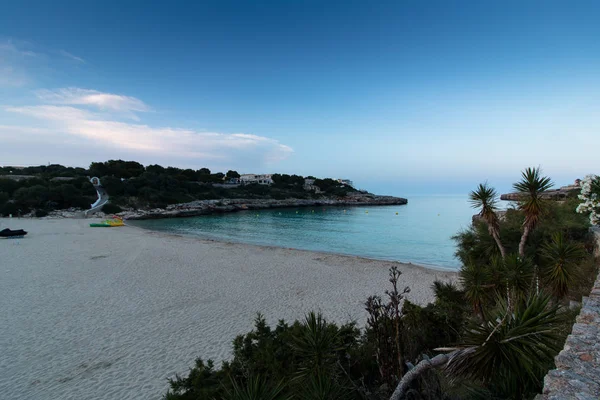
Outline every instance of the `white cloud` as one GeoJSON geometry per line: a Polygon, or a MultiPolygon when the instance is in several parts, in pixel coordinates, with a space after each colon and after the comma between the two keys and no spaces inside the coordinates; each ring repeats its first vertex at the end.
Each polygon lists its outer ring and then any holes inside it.
{"type": "MultiPolygon", "coordinates": [[[[221,165],[259,167],[264,164],[280,161],[288,157],[294,151],[288,146],[284,145],[273,139],[256,135],[240,133],[231,134],[166,127],[154,127],[143,124],[119,122],[105,113],[99,113],[71,105],[92,105],[104,109],[119,111],[133,110],[137,111],[149,109],[144,103],[132,97],[113,95],[90,90],[70,88],[51,91],[38,91],[39,98],[55,104],[18,107],[4,107],[6,112],[32,118],[44,122],[44,129],[31,128],[30,132],[31,136],[57,137],[57,142],[65,140],[64,135],[74,139],[83,140],[90,146],[116,150],[120,154],[125,153],[134,159],[141,154],[147,158],[174,160],[187,165],[199,162],[217,162],[221,165]]],[[[10,127],[0,126],[0,137],[9,134],[10,127]]],[[[25,134],[28,128],[18,127],[25,134]]]]}
{"type": "Polygon", "coordinates": [[[101,110],[118,112],[126,115],[135,120],[140,120],[133,112],[147,112],[151,109],[142,101],[134,97],[101,92],[93,90],[71,87],[52,90],[43,89],[36,91],[37,97],[45,103],[65,105],[79,105],[92,106],[101,110]]]}
{"type": "Polygon", "coordinates": [[[60,50],[59,53],[60,54],[65,57],[80,63],[85,63],[85,60],[68,52],[64,50],[60,50]]]}

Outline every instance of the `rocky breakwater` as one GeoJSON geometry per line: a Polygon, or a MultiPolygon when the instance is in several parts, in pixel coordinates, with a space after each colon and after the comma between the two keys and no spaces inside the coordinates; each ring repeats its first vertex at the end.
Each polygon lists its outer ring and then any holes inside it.
{"type": "Polygon", "coordinates": [[[276,208],[287,208],[321,206],[359,206],[402,205],[407,204],[407,199],[390,196],[382,196],[365,193],[352,193],[347,196],[336,198],[304,199],[297,199],[293,198],[280,200],[272,199],[237,199],[203,200],[171,205],[164,209],[158,209],[127,211],[119,214],[125,219],[136,220],[147,219],[174,218],[196,216],[219,213],[233,212],[237,211],[276,208]]]}
{"type": "MultiPolygon", "coordinates": [[[[576,184],[560,187],[559,189],[551,190],[546,191],[541,193],[541,198],[549,200],[553,200],[557,201],[566,200],[567,198],[576,196],[580,192],[581,188],[578,182],[574,183],[576,184]]],[[[516,193],[501,194],[500,198],[501,200],[512,201],[519,201],[523,199],[526,195],[526,194],[516,192],[516,193]]]]}

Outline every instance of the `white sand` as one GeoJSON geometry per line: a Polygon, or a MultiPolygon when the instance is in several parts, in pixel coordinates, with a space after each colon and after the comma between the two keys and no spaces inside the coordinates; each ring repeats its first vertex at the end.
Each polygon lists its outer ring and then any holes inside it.
{"type": "Polygon", "coordinates": [[[186,373],[197,356],[222,360],[230,356],[231,342],[234,337],[251,329],[256,312],[263,312],[271,324],[282,318],[290,321],[311,310],[321,310],[328,319],[339,322],[357,320],[362,327],[365,321],[364,301],[370,294],[382,294],[388,287],[388,268],[397,264],[403,272],[401,284],[411,286],[410,299],[423,304],[432,298],[430,286],[434,279],[456,279],[453,273],[425,269],[417,266],[305,251],[207,241],[152,232],[131,227],[115,228],[88,228],[89,220],[0,220],[0,228],[22,228],[30,232],[26,239],[0,240],[0,397],[8,399],[160,399],[167,389],[166,378],[178,373],[186,373]]]}

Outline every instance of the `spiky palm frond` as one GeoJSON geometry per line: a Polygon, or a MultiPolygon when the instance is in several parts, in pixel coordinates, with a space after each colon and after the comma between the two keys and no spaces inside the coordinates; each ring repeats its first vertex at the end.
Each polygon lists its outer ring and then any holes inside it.
{"type": "Polygon", "coordinates": [[[509,387],[516,388],[513,392],[514,398],[521,398],[517,393],[524,394],[531,390],[536,390],[548,368],[553,362],[554,357],[560,349],[560,325],[562,321],[556,305],[549,305],[550,296],[541,294],[531,297],[525,302],[518,305],[512,312],[507,309],[507,304],[500,298],[497,311],[487,316],[483,323],[472,323],[463,336],[463,341],[451,355],[447,368],[450,376],[479,380],[485,382],[497,382],[501,380],[509,387]]]}
{"type": "Polygon", "coordinates": [[[227,390],[226,397],[227,400],[291,400],[292,397],[284,394],[285,385],[281,382],[275,385],[269,384],[267,380],[259,376],[249,377],[245,384],[240,384],[231,378],[231,383],[232,387],[231,390],[227,390]]]}
{"type": "Polygon", "coordinates": [[[472,207],[480,209],[479,216],[487,225],[489,233],[494,239],[503,258],[505,255],[505,250],[499,236],[500,224],[497,212],[497,193],[495,189],[489,186],[487,183],[479,184],[476,190],[470,192],[469,197],[472,207]]]}
{"type": "Polygon", "coordinates": [[[534,276],[534,267],[532,261],[527,258],[522,258],[516,254],[509,254],[502,264],[499,273],[500,280],[508,286],[512,298],[517,301],[523,300],[526,298],[532,283],[532,280],[534,276]]]}
{"type": "Polygon", "coordinates": [[[530,230],[534,228],[538,222],[544,210],[544,201],[539,194],[551,188],[553,184],[550,178],[542,175],[541,169],[539,167],[535,168],[527,168],[523,171],[521,180],[513,185],[513,188],[523,196],[519,203],[519,208],[524,212],[525,216],[524,226],[529,227],[530,230]]]}
{"type": "Polygon", "coordinates": [[[495,189],[489,186],[487,183],[479,184],[476,190],[470,192],[469,196],[469,200],[473,208],[477,208],[480,209],[479,216],[486,221],[489,225],[496,226],[498,225],[498,218],[496,214],[497,208],[497,193],[495,189]]]}
{"type": "Polygon", "coordinates": [[[303,383],[300,389],[296,394],[296,398],[302,400],[340,400],[350,398],[350,391],[338,383],[336,379],[323,371],[318,372],[310,375],[303,383]]]}
{"type": "Polygon", "coordinates": [[[464,294],[457,286],[450,282],[443,282],[435,280],[432,286],[435,296],[436,302],[440,303],[449,304],[459,304],[464,302],[464,294]]]}
{"type": "Polygon", "coordinates": [[[577,262],[585,257],[585,250],[580,246],[565,239],[563,234],[559,232],[553,235],[551,241],[544,244],[540,251],[542,257],[543,263],[541,270],[542,279],[548,286],[554,296],[558,299],[562,298],[567,295],[569,288],[574,281],[576,271],[575,269],[577,262]]]}
{"type": "Polygon", "coordinates": [[[484,305],[489,301],[491,292],[492,293],[495,285],[491,280],[492,277],[488,269],[484,266],[473,263],[468,263],[462,267],[459,273],[460,281],[464,291],[464,296],[470,303],[478,314],[483,314],[484,305]]]}
{"type": "Polygon", "coordinates": [[[329,369],[335,364],[337,352],[343,349],[338,328],[329,324],[320,314],[312,312],[306,315],[302,325],[302,329],[298,335],[294,336],[292,346],[294,350],[302,359],[303,365],[300,369],[300,376],[305,376],[316,371],[321,371],[329,369]]]}

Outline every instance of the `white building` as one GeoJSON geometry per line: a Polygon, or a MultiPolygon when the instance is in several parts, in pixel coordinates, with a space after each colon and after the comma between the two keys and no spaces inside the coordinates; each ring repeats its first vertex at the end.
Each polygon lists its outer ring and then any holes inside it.
{"type": "Polygon", "coordinates": [[[320,193],[321,191],[319,187],[314,184],[315,180],[316,179],[313,179],[305,178],[303,188],[308,191],[313,191],[316,193],[320,193]]]}
{"type": "Polygon", "coordinates": [[[271,185],[273,182],[272,178],[272,174],[242,174],[240,177],[240,182],[243,184],[252,184],[254,183],[266,185],[271,185]]]}
{"type": "Polygon", "coordinates": [[[353,187],[354,187],[354,185],[352,181],[347,179],[338,179],[337,181],[342,184],[346,186],[353,187]]]}

